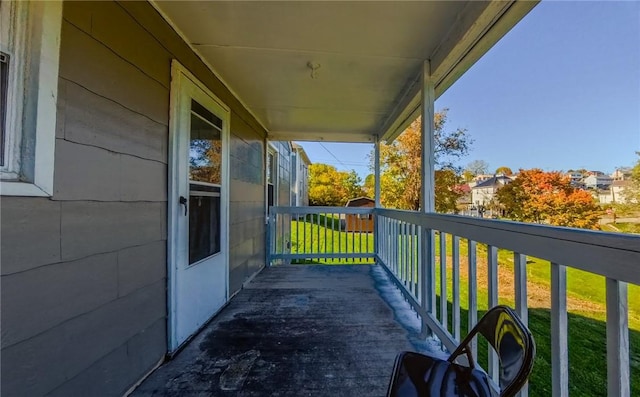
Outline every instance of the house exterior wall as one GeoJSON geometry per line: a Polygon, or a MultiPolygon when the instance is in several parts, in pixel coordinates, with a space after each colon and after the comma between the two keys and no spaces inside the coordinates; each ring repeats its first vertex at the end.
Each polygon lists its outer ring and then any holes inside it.
{"type": "Polygon", "coordinates": [[[247,279],[264,265],[264,130],[148,3],[136,2],[70,2],[64,4],[62,28],[55,152],[54,195],[50,198],[2,197],[1,281],[2,321],[1,381],[3,396],[72,395],[121,395],[162,359],[166,351],[167,287],[166,273],[168,132],[171,59],[176,58],[231,108],[230,171],[230,291],[235,293],[247,279]]]}
{"type": "Polygon", "coordinates": [[[298,146],[299,147],[294,147],[294,156],[291,157],[295,159],[292,165],[292,169],[295,169],[295,173],[292,176],[292,206],[309,206],[308,193],[308,169],[309,165],[306,154],[302,148],[298,146]]]}
{"type": "Polygon", "coordinates": [[[472,204],[487,204],[491,202],[494,197],[496,189],[493,187],[489,187],[481,188],[473,187],[472,190],[472,204]]]}
{"type": "Polygon", "coordinates": [[[610,176],[604,175],[590,175],[584,179],[584,183],[587,188],[608,188],[612,184],[613,180],[610,176]]]}
{"type": "Polygon", "coordinates": [[[290,143],[287,141],[272,141],[271,143],[275,148],[278,154],[278,162],[277,187],[278,191],[277,198],[277,206],[288,206],[292,205],[291,198],[292,187],[291,174],[291,152],[292,152],[290,143]]]}

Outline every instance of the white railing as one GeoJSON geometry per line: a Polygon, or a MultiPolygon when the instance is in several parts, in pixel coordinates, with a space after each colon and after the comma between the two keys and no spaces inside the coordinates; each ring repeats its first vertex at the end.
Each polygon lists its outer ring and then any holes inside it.
{"type": "Polygon", "coordinates": [[[271,207],[269,211],[268,256],[267,260],[268,264],[287,263],[324,263],[328,264],[347,263],[374,263],[375,259],[374,223],[373,208],[329,207],[271,207]]]}
{"type": "MultiPolygon", "coordinates": [[[[316,261],[327,263],[339,261],[371,261],[373,257],[387,272],[422,319],[425,331],[433,332],[450,352],[456,348],[462,336],[461,299],[461,270],[467,271],[467,333],[478,321],[478,252],[486,251],[486,272],[487,308],[497,305],[500,294],[498,279],[498,249],[510,251],[513,256],[513,293],[515,309],[524,323],[528,325],[527,256],[548,261],[550,265],[550,319],[552,396],[568,396],[569,390],[568,322],[567,297],[567,268],[574,268],[606,277],[606,337],[607,395],[626,397],[630,395],[630,370],[627,283],[640,285],[640,237],[636,236],[467,217],[385,209],[317,207],[273,207],[269,219],[268,263],[295,261],[316,261]],[[361,229],[347,228],[347,217],[367,218],[373,214],[376,232],[374,236],[361,229]],[[461,246],[467,249],[467,269],[461,269],[461,246]],[[448,307],[448,289],[451,285],[451,312],[448,307]],[[452,246],[448,257],[447,244],[452,246]]],[[[487,357],[487,372],[496,384],[498,379],[498,359],[490,352],[487,357]]],[[[476,358],[478,346],[474,343],[471,347],[476,358]]],[[[528,396],[526,386],[520,395],[528,396]]]]}
{"type": "MultiPolygon", "coordinates": [[[[526,256],[549,261],[551,268],[551,310],[550,315],[552,394],[556,396],[567,396],[569,392],[568,322],[567,299],[567,266],[606,277],[606,305],[607,395],[612,396],[630,396],[627,282],[640,286],[640,237],[634,236],[495,220],[489,220],[450,215],[426,214],[407,211],[376,209],[379,262],[385,267],[403,293],[423,319],[424,324],[437,335],[447,349],[452,351],[460,341],[460,240],[466,240],[468,255],[468,329],[472,328],[478,319],[477,243],[486,245],[488,308],[498,304],[498,248],[513,252],[515,309],[526,325],[528,321],[526,256]],[[451,241],[451,264],[452,308],[451,319],[447,311],[447,241],[451,241]],[[436,282],[439,281],[440,311],[436,312],[436,282]],[[439,257],[436,261],[435,241],[439,241],[439,257]],[[436,269],[441,273],[436,281],[436,269]]],[[[498,361],[495,355],[489,353],[487,372],[494,381],[498,381],[498,361]]],[[[521,395],[529,395],[526,386],[521,395]]]]}

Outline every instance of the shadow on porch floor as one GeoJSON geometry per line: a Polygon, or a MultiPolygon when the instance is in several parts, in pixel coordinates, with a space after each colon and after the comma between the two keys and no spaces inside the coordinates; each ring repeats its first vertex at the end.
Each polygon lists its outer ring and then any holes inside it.
{"type": "Polygon", "coordinates": [[[136,389],[132,396],[378,396],[384,396],[395,356],[400,350],[413,350],[407,330],[394,319],[394,312],[380,296],[373,273],[380,269],[368,265],[340,266],[291,265],[266,268],[222,310],[210,324],[182,351],[172,360],[158,369],[136,389]]]}

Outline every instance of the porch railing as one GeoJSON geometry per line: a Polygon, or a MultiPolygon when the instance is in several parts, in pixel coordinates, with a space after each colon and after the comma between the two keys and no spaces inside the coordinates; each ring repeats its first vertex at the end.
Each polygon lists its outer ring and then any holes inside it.
{"type": "Polygon", "coordinates": [[[375,258],[374,225],[373,208],[323,207],[271,207],[269,215],[268,263],[323,263],[328,264],[351,263],[374,263],[375,258]]]}
{"type": "MultiPolygon", "coordinates": [[[[386,209],[308,208],[273,208],[270,220],[270,235],[277,239],[270,243],[270,260],[357,258],[374,258],[385,269],[422,319],[424,325],[438,337],[450,352],[456,348],[462,336],[461,299],[461,271],[466,273],[467,332],[478,322],[478,281],[486,282],[487,308],[497,305],[501,293],[512,292],[516,310],[524,322],[528,324],[527,256],[548,261],[550,268],[550,319],[552,396],[569,396],[568,318],[567,297],[567,268],[574,268],[606,277],[606,340],[607,396],[630,396],[630,370],[627,283],[640,285],[640,238],[636,236],[449,215],[431,214],[386,209]],[[345,251],[341,243],[339,252],[330,252],[332,245],[321,242],[321,235],[311,236],[319,244],[301,245],[296,240],[296,250],[285,252],[287,237],[293,235],[283,225],[295,218],[316,226],[331,218],[339,218],[348,214],[373,214],[376,227],[374,246],[355,255],[345,251]],[[511,252],[513,260],[513,291],[498,291],[498,250],[511,252]],[[486,280],[480,280],[478,273],[478,252],[486,255],[486,280]],[[466,253],[466,267],[461,266],[462,247],[466,253]],[[324,252],[310,252],[317,247],[324,252]],[[448,256],[447,245],[451,247],[448,256]],[[449,306],[448,295],[452,298],[449,306]]],[[[487,372],[494,382],[498,382],[498,358],[489,352],[487,356],[487,372]]],[[[526,386],[520,395],[528,396],[526,386]]],[[[473,349],[476,356],[478,346],[474,344],[473,349]]]]}

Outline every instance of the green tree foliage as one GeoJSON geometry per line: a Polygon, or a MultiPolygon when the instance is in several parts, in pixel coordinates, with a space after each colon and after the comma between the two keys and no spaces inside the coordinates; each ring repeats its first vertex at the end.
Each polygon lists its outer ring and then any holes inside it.
{"type": "Polygon", "coordinates": [[[496,196],[507,217],[518,221],[550,224],[554,225],[592,229],[599,229],[599,222],[602,212],[590,193],[572,186],[568,177],[559,172],[545,172],[539,169],[521,170],[517,178],[511,183],[504,186],[498,190],[496,196]]]}
{"type": "Polygon", "coordinates": [[[435,208],[436,212],[444,213],[457,212],[457,201],[463,194],[459,187],[461,178],[452,168],[446,168],[448,169],[436,170],[434,175],[436,192],[435,197],[435,208]]]}
{"type": "Polygon", "coordinates": [[[370,174],[365,177],[363,188],[363,192],[365,196],[371,198],[375,198],[375,176],[374,174],[370,174]]]}
{"type": "MultiPolygon", "coordinates": [[[[417,118],[392,144],[381,144],[380,152],[381,166],[381,202],[385,207],[415,210],[419,210],[420,202],[421,170],[421,119],[417,118]]],[[[471,140],[465,129],[445,130],[448,108],[435,114],[434,132],[435,146],[434,154],[437,169],[435,179],[436,210],[440,212],[449,212],[456,211],[455,201],[462,194],[456,187],[460,182],[457,168],[453,167],[453,162],[467,153],[471,140]]]]}
{"type": "Polygon", "coordinates": [[[361,181],[354,170],[347,172],[343,171],[339,171],[333,166],[320,163],[314,163],[309,166],[309,203],[313,206],[343,206],[351,198],[362,196],[361,181]]]}

